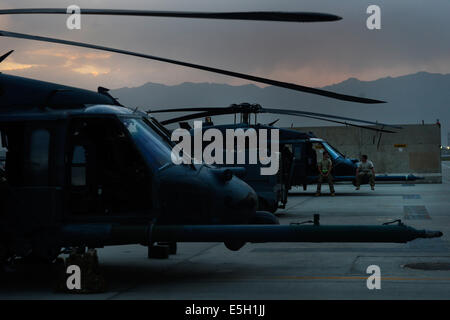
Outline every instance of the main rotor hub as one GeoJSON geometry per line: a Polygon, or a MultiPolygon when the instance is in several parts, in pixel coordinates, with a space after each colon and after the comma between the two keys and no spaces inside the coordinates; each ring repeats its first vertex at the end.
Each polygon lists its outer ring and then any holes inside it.
{"type": "Polygon", "coordinates": [[[262,108],[260,104],[241,103],[242,104],[234,104],[230,105],[230,109],[234,109],[236,111],[233,113],[260,113],[262,110],[262,108]]]}

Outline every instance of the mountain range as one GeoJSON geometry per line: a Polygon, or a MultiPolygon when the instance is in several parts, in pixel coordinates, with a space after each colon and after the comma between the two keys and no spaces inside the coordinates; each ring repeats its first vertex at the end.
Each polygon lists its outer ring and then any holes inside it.
{"type": "MultiPolygon", "coordinates": [[[[114,89],[110,93],[124,105],[143,110],[182,107],[221,107],[243,102],[258,103],[265,107],[309,111],[336,115],[393,124],[420,124],[422,120],[426,123],[436,123],[438,118],[441,124],[442,144],[448,145],[447,137],[450,130],[450,74],[442,74],[422,72],[396,77],[386,77],[371,81],[362,81],[355,78],[350,78],[342,82],[321,88],[331,91],[382,100],[388,103],[369,105],[341,101],[314,95],[271,86],[261,87],[251,84],[234,86],[226,84],[210,83],[194,83],[188,82],[170,86],[150,82],[138,87],[114,89]]],[[[304,118],[264,114],[258,116],[258,122],[265,123],[280,119],[277,125],[283,127],[291,127],[333,125],[326,122],[304,118]]],[[[215,123],[226,123],[233,120],[233,116],[221,116],[213,118],[215,123]]],[[[181,115],[180,113],[156,114],[157,118],[162,120],[181,115]]]]}

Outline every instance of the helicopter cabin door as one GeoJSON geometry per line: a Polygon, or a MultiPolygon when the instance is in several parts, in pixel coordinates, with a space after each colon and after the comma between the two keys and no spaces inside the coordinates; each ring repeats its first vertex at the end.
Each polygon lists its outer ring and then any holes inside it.
{"type": "Polygon", "coordinates": [[[306,178],[307,174],[307,151],[305,147],[307,143],[302,142],[298,143],[293,143],[293,162],[294,168],[292,180],[292,185],[299,185],[303,184],[306,178]]]}
{"type": "Polygon", "coordinates": [[[134,221],[148,217],[152,209],[151,192],[151,173],[119,120],[114,117],[79,117],[72,119],[69,127],[66,154],[67,213],[68,220],[85,221],[118,219],[118,221],[134,221]]]}
{"type": "Polygon", "coordinates": [[[2,146],[4,152],[4,175],[1,180],[1,194],[4,214],[8,225],[19,234],[24,234],[43,227],[54,225],[60,216],[62,208],[62,187],[58,184],[56,172],[57,148],[57,141],[56,137],[57,127],[55,122],[37,121],[24,121],[22,122],[12,122],[1,126],[2,146]]]}

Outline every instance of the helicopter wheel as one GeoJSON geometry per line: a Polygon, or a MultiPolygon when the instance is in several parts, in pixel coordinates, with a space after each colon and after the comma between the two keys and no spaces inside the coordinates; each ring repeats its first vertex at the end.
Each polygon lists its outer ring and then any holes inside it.
{"type": "Polygon", "coordinates": [[[103,293],[107,291],[108,285],[103,272],[100,266],[98,258],[97,250],[93,248],[90,248],[86,251],[84,247],[74,248],[68,257],[64,259],[62,258],[57,258],[53,264],[53,268],[57,276],[54,291],[68,293],[103,293]],[[67,285],[68,278],[70,277],[67,271],[69,266],[77,266],[81,273],[80,283],[82,287],[69,289],[67,285]]]}
{"type": "MultiPolygon", "coordinates": [[[[271,213],[263,211],[256,211],[255,215],[253,218],[250,223],[252,224],[265,225],[270,225],[279,224],[279,222],[278,218],[271,213]]],[[[237,251],[243,247],[246,243],[247,242],[239,241],[226,241],[228,242],[224,242],[225,246],[230,250],[233,251],[237,251]]]]}
{"type": "Polygon", "coordinates": [[[237,241],[226,241],[228,242],[224,242],[226,248],[232,251],[237,251],[241,249],[246,243],[247,242],[237,241]]]}
{"type": "Polygon", "coordinates": [[[149,260],[150,259],[169,259],[170,249],[169,245],[165,244],[157,243],[159,244],[151,244],[147,246],[147,251],[149,260]]]}
{"type": "MultiPolygon", "coordinates": [[[[261,211],[256,211],[255,215],[251,221],[250,223],[252,224],[263,225],[270,225],[279,224],[279,220],[276,216],[269,212],[261,211]]],[[[226,247],[230,250],[234,251],[238,251],[241,248],[246,244],[246,242],[238,241],[229,241],[224,243],[226,247]]]]}
{"type": "Polygon", "coordinates": [[[168,246],[169,248],[169,254],[173,255],[177,253],[177,242],[158,242],[158,245],[168,246]]]}

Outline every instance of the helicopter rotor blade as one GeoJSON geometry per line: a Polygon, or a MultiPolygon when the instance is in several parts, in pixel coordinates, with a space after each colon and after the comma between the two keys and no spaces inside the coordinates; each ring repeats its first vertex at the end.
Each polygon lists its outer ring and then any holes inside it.
{"type": "MultiPolygon", "coordinates": [[[[178,117],[163,121],[160,122],[161,124],[166,125],[178,122],[201,118],[209,116],[214,116],[221,115],[230,114],[227,110],[222,110],[227,108],[215,108],[220,110],[215,111],[217,112],[207,111],[178,117]]],[[[319,117],[308,115],[304,115],[296,114],[295,116],[315,119],[329,122],[342,124],[346,125],[365,129],[379,132],[392,133],[396,133],[396,132],[388,130],[359,125],[347,122],[340,121],[319,117]]],[[[280,119],[278,119],[268,125],[270,126],[277,122],[280,119]]]]}
{"type": "Polygon", "coordinates": [[[209,116],[213,116],[229,114],[230,113],[226,110],[219,110],[215,112],[208,111],[192,114],[178,117],[162,121],[159,122],[164,125],[165,125],[178,122],[201,118],[209,116]]]}
{"type": "Polygon", "coordinates": [[[159,113],[178,112],[195,112],[199,111],[204,112],[210,111],[212,112],[220,110],[225,110],[229,111],[231,107],[196,107],[190,108],[184,108],[164,109],[154,110],[150,109],[146,112],[149,113],[159,113]]]}
{"type": "Polygon", "coordinates": [[[10,51],[0,57],[0,63],[2,63],[8,56],[14,52],[14,50],[10,50],[10,51]]]}
{"type": "MultiPolygon", "coordinates": [[[[201,12],[179,11],[162,11],[140,10],[106,9],[86,9],[80,8],[80,14],[87,15],[129,16],[161,17],[178,18],[216,19],[227,20],[241,20],[264,21],[289,22],[328,22],[341,20],[342,18],[336,15],[324,13],[312,12],[291,12],[269,11],[247,12],[201,12]]],[[[71,14],[70,8],[24,8],[22,9],[6,9],[0,10],[0,15],[35,14],[71,14]]]]}
{"type": "Polygon", "coordinates": [[[201,118],[201,117],[223,115],[232,114],[242,112],[241,105],[234,104],[227,107],[191,107],[181,108],[163,109],[153,110],[151,109],[147,111],[148,114],[159,113],[182,112],[201,112],[178,117],[160,122],[163,124],[170,124],[176,122],[184,121],[201,118]]]}
{"type": "MultiPolygon", "coordinates": [[[[358,119],[326,114],[296,110],[279,109],[267,108],[263,108],[258,105],[243,104],[239,105],[232,105],[228,107],[221,107],[217,108],[205,107],[183,108],[169,109],[164,109],[152,111],[150,113],[182,112],[201,111],[204,116],[208,116],[238,113],[240,112],[257,113],[267,113],[287,115],[318,117],[323,120],[328,119],[333,119],[344,120],[375,125],[380,125],[384,127],[389,127],[397,129],[402,129],[402,127],[390,125],[382,123],[369,121],[358,119]]],[[[183,121],[197,118],[195,114],[181,117],[183,121]]]]}
{"type": "Polygon", "coordinates": [[[374,125],[380,125],[385,127],[389,127],[397,129],[402,129],[402,127],[390,125],[382,123],[369,121],[358,119],[339,116],[327,114],[316,113],[312,112],[292,110],[280,109],[261,108],[261,113],[268,113],[279,114],[299,116],[314,116],[324,118],[336,119],[369,124],[374,125]]]}
{"type": "Polygon", "coordinates": [[[0,30],[0,36],[6,37],[23,39],[54,43],[87,48],[122,54],[132,56],[153,60],[169,63],[186,67],[197,69],[238,78],[266,84],[296,91],[309,93],[345,101],[364,103],[368,104],[383,103],[385,102],[383,101],[359,97],[336,93],[320,89],[300,85],[291,83],[274,80],[250,75],[226,70],[176,60],[123,50],[85,43],[59,39],[4,31],[0,30]]]}
{"type": "Polygon", "coordinates": [[[365,126],[355,124],[346,122],[328,119],[312,116],[303,115],[299,115],[297,116],[315,119],[319,120],[324,121],[335,123],[342,124],[349,126],[361,128],[374,131],[388,133],[396,133],[395,131],[391,131],[389,130],[376,128],[365,126]]]}

